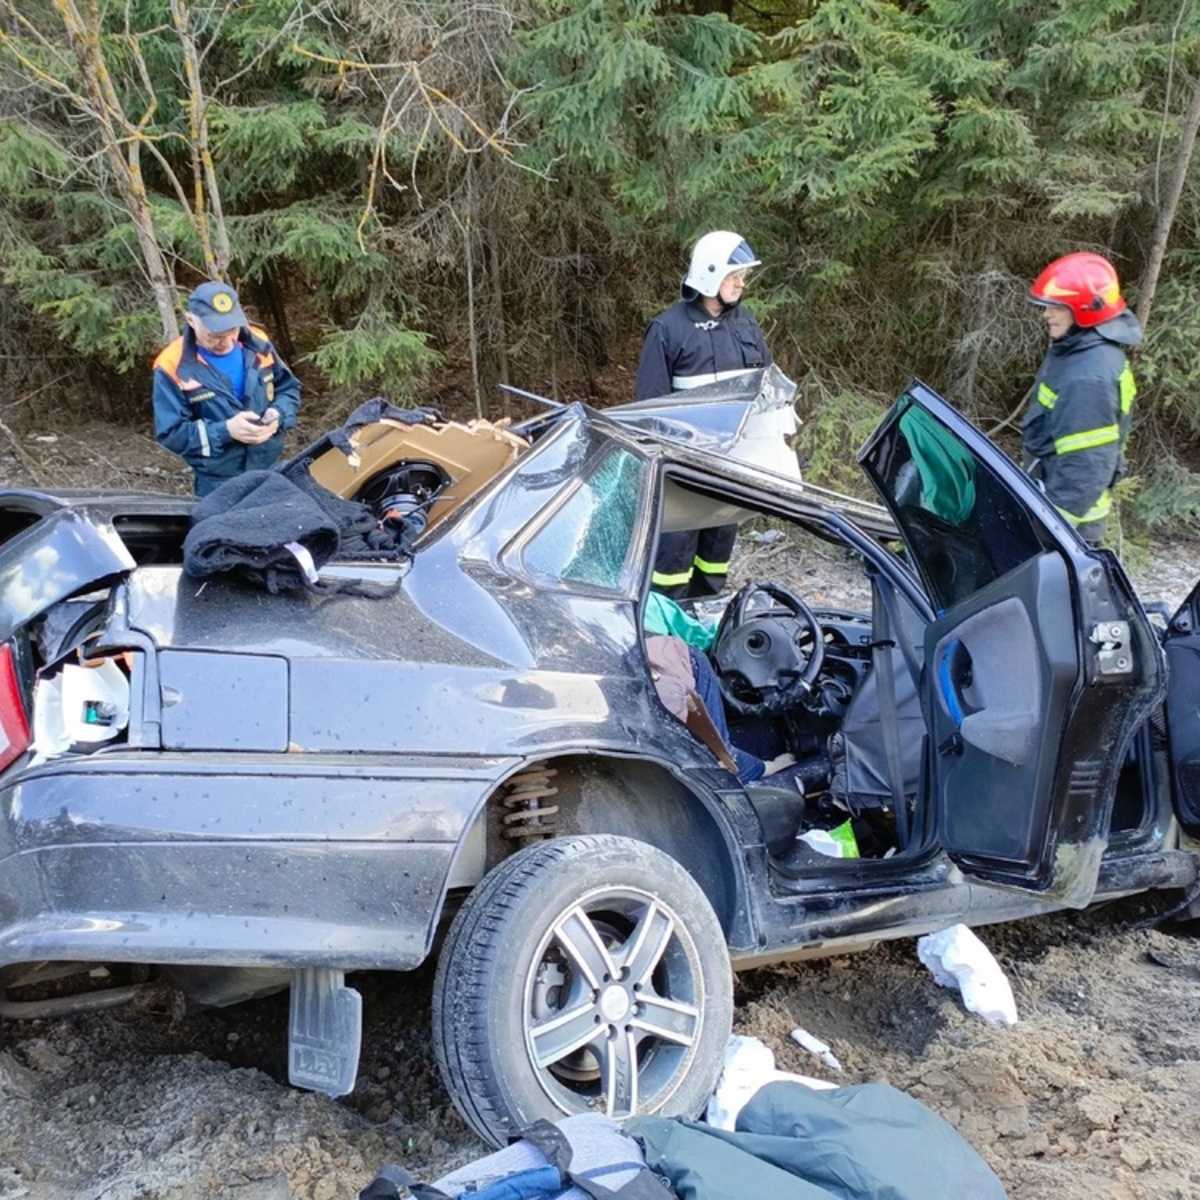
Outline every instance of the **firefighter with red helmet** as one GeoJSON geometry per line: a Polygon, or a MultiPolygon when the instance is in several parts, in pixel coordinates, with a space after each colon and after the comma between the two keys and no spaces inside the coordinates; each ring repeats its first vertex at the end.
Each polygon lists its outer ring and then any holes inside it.
{"type": "Polygon", "coordinates": [[[1109,261],[1098,253],[1076,252],[1055,260],[1040,273],[1029,291],[1033,302],[1042,307],[1051,342],[1034,381],[1033,393],[1022,426],[1022,443],[1033,473],[1042,483],[1047,497],[1085,540],[1096,546],[1103,540],[1113,501],[1112,488],[1125,471],[1123,449],[1129,430],[1136,386],[1126,352],[1142,338],[1141,326],[1122,298],[1117,272],[1109,261]]]}

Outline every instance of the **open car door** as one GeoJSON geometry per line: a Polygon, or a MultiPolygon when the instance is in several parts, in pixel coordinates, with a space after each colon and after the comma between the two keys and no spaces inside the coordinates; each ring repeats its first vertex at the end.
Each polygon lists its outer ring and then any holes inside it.
{"type": "Polygon", "coordinates": [[[1065,905],[1082,907],[1092,898],[1107,837],[1116,780],[1131,734],[1165,693],[1165,663],[1152,629],[1115,555],[1087,547],[1026,474],[929,388],[915,381],[894,405],[858,456],[894,517],[912,563],[923,577],[937,616],[926,630],[922,701],[929,733],[928,780],[941,845],[965,873],[985,882],[1032,892],[1065,905]]]}

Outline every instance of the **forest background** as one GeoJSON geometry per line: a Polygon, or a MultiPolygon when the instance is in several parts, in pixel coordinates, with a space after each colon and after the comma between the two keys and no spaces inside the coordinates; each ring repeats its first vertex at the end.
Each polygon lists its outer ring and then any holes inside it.
{"type": "Polygon", "coordinates": [[[182,0],[0,0],[0,435],[14,443],[50,426],[93,421],[148,433],[150,359],[177,332],[182,298],[205,276],[229,279],[305,383],[302,432],[321,433],[369,395],[438,405],[451,417],[523,415],[529,409],[498,385],[600,404],[629,401],[644,321],[674,301],[693,239],[713,227],[739,230],[763,261],[747,292],[778,362],[798,383],[806,477],[854,490],[853,453],[893,395],[919,375],[1009,447],[1046,336],[1027,285],[1049,259],[1078,248],[1109,255],[1147,332],[1135,365],[1140,386],[1130,476],[1120,487],[1125,532],[1194,520],[1200,513],[1200,199],[1192,156],[1200,112],[1200,10],[1189,0],[182,0]]]}

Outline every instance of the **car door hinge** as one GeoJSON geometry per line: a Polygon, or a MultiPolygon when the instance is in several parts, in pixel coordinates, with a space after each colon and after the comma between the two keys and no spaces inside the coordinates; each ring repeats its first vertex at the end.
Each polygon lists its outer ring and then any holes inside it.
{"type": "Polygon", "coordinates": [[[1096,657],[1097,673],[1102,676],[1124,676],[1133,672],[1133,657],[1130,642],[1130,627],[1128,622],[1114,620],[1097,623],[1092,629],[1089,640],[1099,648],[1096,657]]]}

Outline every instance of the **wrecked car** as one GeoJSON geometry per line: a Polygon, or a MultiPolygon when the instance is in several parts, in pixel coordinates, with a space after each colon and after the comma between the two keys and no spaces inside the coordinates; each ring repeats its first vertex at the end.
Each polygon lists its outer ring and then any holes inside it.
{"type": "Polygon", "coordinates": [[[44,1015],[127,999],[148,968],[198,1002],[219,1006],[290,987],[289,1076],[295,1084],[339,1096],[355,1086],[363,1012],[352,972],[410,972],[436,955],[433,1020],[437,1058],[449,1093],[473,1129],[495,1145],[535,1119],[594,1108],[612,1115],[697,1113],[717,1079],[732,1021],[732,971],[921,935],[960,922],[976,926],[1155,888],[1183,906],[1194,902],[1200,817],[1198,597],[1155,623],[1111,552],[1089,549],[1014,464],[928,387],[914,381],[892,406],[858,456],[879,505],[814,489],[778,459],[778,417],[790,413],[794,388],[771,368],[675,397],[606,409],[554,404],[518,425],[375,419],[314,445],[290,465],[331,493],[388,514],[422,514],[410,552],[388,563],[334,556],[319,576],[379,586],[332,594],[301,588],[274,593],[235,575],[196,580],[181,566],[193,500],[141,494],[0,491],[0,1016],[44,1015]],[[754,578],[717,612],[707,660],[720,686],[729,741],[766,760],[790,755],[790,771],[741,784],[718,746],[663,706],[647,658],[645,625],[654,547],[660,532],[739,522],[745,539],[769,530],[855,569],[862,610],[830,606],[799,578],[754,578]],[[849,827],[857,857],[818,854],[803,834],[849,827]]]}

